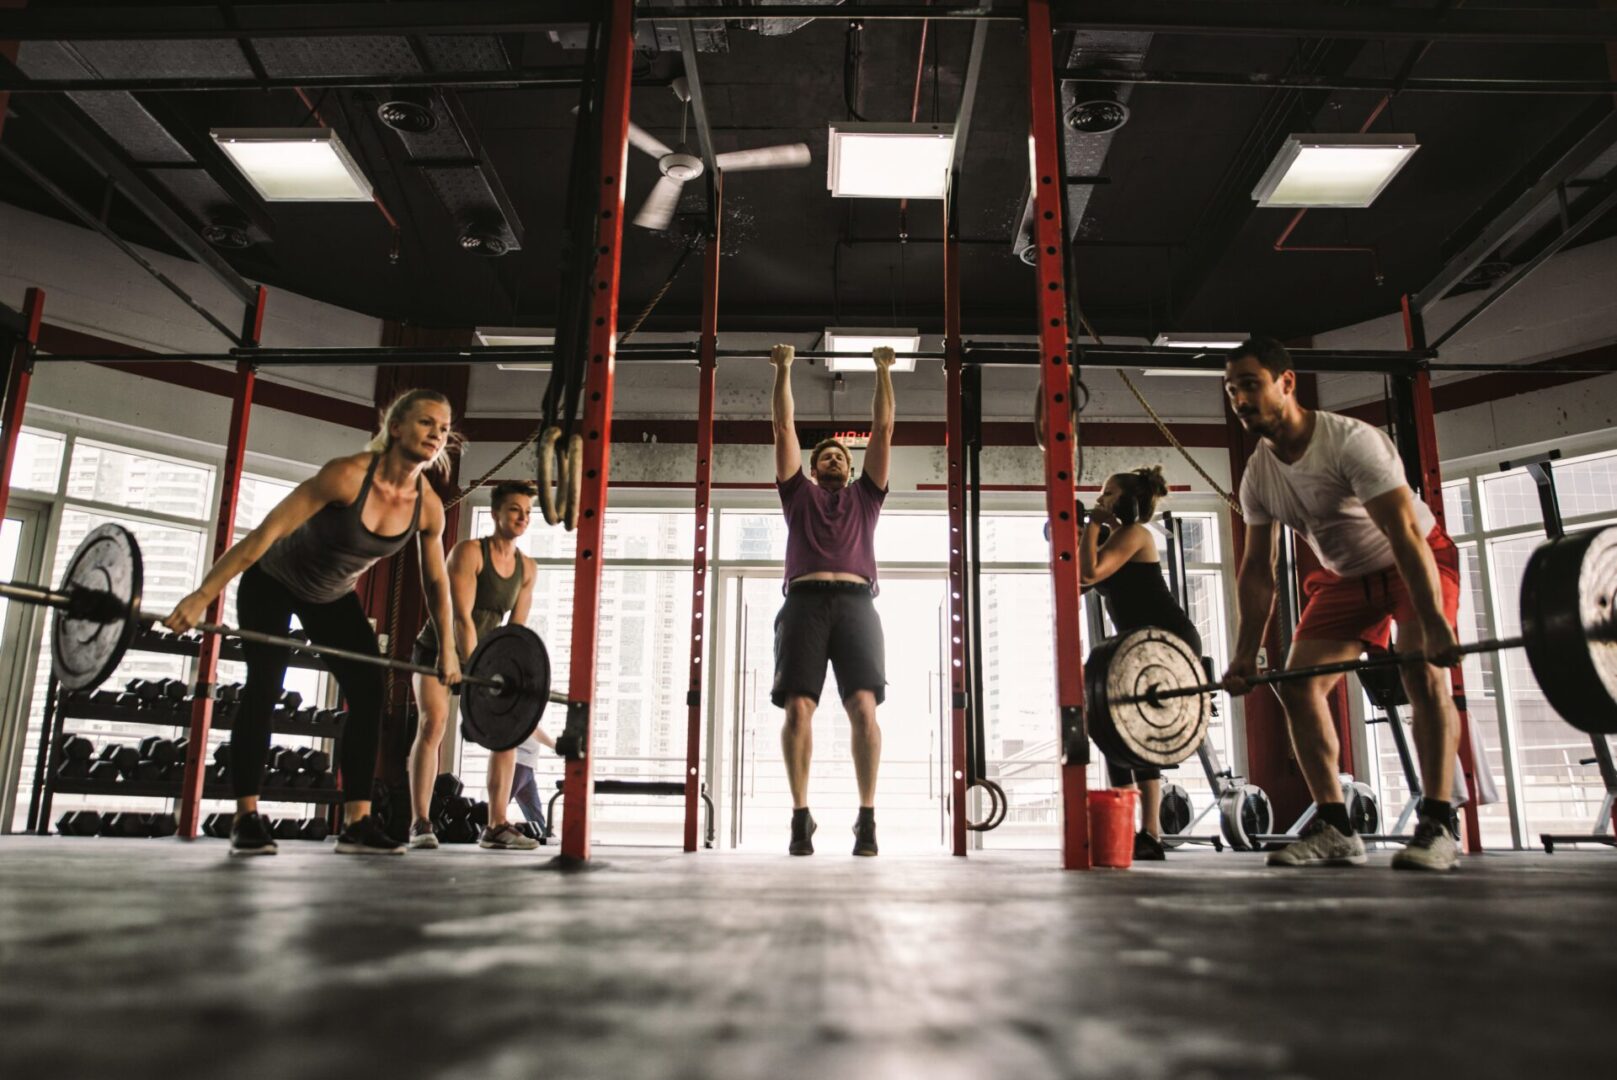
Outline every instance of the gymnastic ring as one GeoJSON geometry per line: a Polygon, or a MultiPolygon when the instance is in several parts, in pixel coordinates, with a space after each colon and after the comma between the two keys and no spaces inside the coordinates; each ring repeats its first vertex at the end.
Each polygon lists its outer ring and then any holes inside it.
{"type": "Polygon", "coordinates": [[[1003,821],[1008,808],[1007,798],[1002,787],[992,780],[979,779],[967,787],[968,792],[973,787],[980,787],[986,791],[989,796],[991,805],[988,815],[982,822],[976,823],[967,821],[966,830],[983,832],[991,830],[1003,821]]]}
{"type": "Polygon", "coordinates": [[[576,530],[581,500],[581,488],[584,451],[582,435],[575,434],[570,437],[566,454],[563,460],[563,521],[566,531],[576,530]]]}
{"type": "Polygon", "coordinates": [[[556,525],[560,519],[557,509],[554,488],[555,458],[555,445],[561,435],[560,426],[551,426],[545,430],[539,441],[537,452],[537,468],[538,494],[541,513],[547,525],[556,525]]]}

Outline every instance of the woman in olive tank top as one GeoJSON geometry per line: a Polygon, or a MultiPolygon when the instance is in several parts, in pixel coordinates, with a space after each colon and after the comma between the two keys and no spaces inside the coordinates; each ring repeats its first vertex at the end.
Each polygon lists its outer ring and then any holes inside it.
{"type": "MultiPolygon", "coordinates": [[[[458,542],[448,557],[453,629],[443,635],[431,621],[424,626],[414,645],[412,661],[431,665],[450,641],[463,662],[482,639],[510,616],[512,623],[527,622],[536,575],[535,563],[515,546],[528,527],[534,488],[522,483],[501,483],[494,488],[491,501],[494,535],[458,542]]],[[[430,849],[439,846],[429,810],[450,703],[449,689],[435,678],[417,675],[412,681],[420,716],[409,762],[412,814],[408,840],[411,848],[430,849]]],[[[489,819],[480,839],[481,847],[498,850],[530,850],[538,843],[510,826],[506,816],[516,754],[514,749],[491,753],[489,765],[489,819]]],[[[541,730],[533,737],[550,746],[555,745],[541,730]]]]}
{"type": "MultiPolygon", "coordinates": [[[[237,621],[243,628],[284,636],[294,615],[315,643],[379,656],[378,638],[353,587],[361,574],[414,541],[418,544],[424,593],[433,619],[447,626],[451,596],[441,547],[445,516],[441,500],[424,481],[424,471],[444,465],[451,440],[451,411],[446,397],[433,390],[413,390],[402,395],[386,410],[380,432],[364,452],[332,460],[274,507],[261,523],[217,560],[196,591],[185,597],[163,621],[178,633],[196,625],[234,577],[242,576],[236,597],[237,621]]],[[[348,710],[339,755],[345,824],[335,844],[339,854],[402,854],[404,849],[369,811],[386,682],[381,667],[326,655],[320,661],[335,676],[348,710]]],[[[233,855],[274,855],[278,849],[268,820],[258,813],[259,792],[270,743],[271,714],[282,690],[290,649],[243,642],[247,676],[230,737],[230,779],[238,800],[229,849],[233,855]]],[[[458,659],[451,648],[430,659],[450,685],[460,681],[458,659]]]]}
{"type": "MultiPolygon", "coordinates": [[[[1164,579],[1154,536],[1145,526],[1154,515],[1158,500],[1168,492],[1160,467],[1150,467],[1109,476],[1088,517],[1080,541],[1080,581],[1102,597],[1116,633],[1121,634],[1147,627],[1165,629],[1184,639],[1199,657],[1203,645],[1194,625],[1172,595],[1164,579]]],[[[1157,769],[1131,769],[1107,761],[1108,775],[1113,788],[1140,787],[1143,826],[1135,841],[1135,859],[1161,860],[1165,852],[1160,840],[1161,772],[1157,769]]],[[[1101,677],[1102,673],[1089,671],[1086,664],[1085,681],[1101,677]]]]}

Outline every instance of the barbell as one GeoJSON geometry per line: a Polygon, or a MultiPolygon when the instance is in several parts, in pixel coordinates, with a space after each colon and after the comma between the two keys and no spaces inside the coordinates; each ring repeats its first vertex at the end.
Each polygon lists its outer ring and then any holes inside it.
{"type": "MultiPolygon", "coordinates": [[[[55,609],[50,642],[53,675],[65,690],[92,690],[113,674],[142,627],[160,622],[160,617],[142,612],[143,564],[138,541],[126,527],[107,523],[89,533],[74,552],[55,591],[28,582],[0,582],[0,598],[55,609]]],[[[466,737],[491,750],[513,749],[529,738],[549,703],[567,704],[566,696],[550,691],[550,663],[544,641],[527,626],[507,624],[485,635],[466,663],[460,688],[462,730],[466,737]]],[[[439,669],[363,652],[215,623],[198,623],[195,628],[203,633],[367,664],[401,672],[443,677],[439,669]]]]}
{"type": "MultiPolygon", "coordinates": [[[[1462,644],[1461,656],[1522,647],[1546,700],[1569,724],[1589,734],[1617,734],[1617,525],[1567,535],[1538,545],[1528,560],[1520,587],[1520,635],[1462,644]]],[[[1098,643],[1086,663],[1086,698],[1089,733],[1103,753],[1122,767],[1174,766],[1192,755],[1204,738],[1220,683],[1210,681],[1200,659],[1184,640],[1167,630],[1146,627],[1098,643]]],[[[1389,652],[1362,659],[1265,672],[1246,681],[1258,685],[1430,662],[1429,656],[1416,652],[1389,652]]]]}

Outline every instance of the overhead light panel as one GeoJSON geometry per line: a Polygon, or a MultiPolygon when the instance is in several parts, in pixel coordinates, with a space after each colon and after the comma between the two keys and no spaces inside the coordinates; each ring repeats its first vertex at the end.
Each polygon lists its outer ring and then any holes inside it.
{"type": "Polygon", "coordinates": [[[914,353],[919,349],[920,337],[918,330],[884,328],[880,329],[828,328],[824,336],[824,351],[834,354],[827,362],[827,370],[833,372],[872,372],[876,368],[871,353],[877,347],[891,347],[897,355],[891,370],[895,372],[913,372],[915,365],[914,353]]]}
{"type": "MultiPolygon", "coordinates": [[[[556,340],[553,331],[527,328],[480,328],[475,331],[476,338],[483,346],[494,347],[553,347],[556,340]]],[[[551,366],[550,362],[514,362],[496,363],[497,369],[512,371],[549,371],[551,366]]]]}
{"type": "Polygon", "coordinates": [[[953,126],[932,124],[840,123],[829,128],[828,187],[834,197],[903,199],[942,199],[954,153],[953,126]]]}
{"type": "MultiPolygon", "coordinates": [[[[1245,334],[1223,333],[1164,332],[1159,334],[1152,343],[1154,347],[1180,349],[1211,353],[1223,353],[1240,345],[1248,338],[1245,334]]],[[[1143,376],[1223,377],[1223,365],[1214,367],[1190,369],[1168,368],[1147,368],[1142,370],[1143,376]]]]}
{"type": "Polygon", "coordinates": [[[1287,138],[1252,194],[1260,207],[1293,208],[1364,208],[1370,206],[1419,147],[1412,134],[1366,134],[1338,135],[1294,134],[1287,138]]]}
{"type": "Polygon", "coordinates": [[[264,200],[269,201],[371,201],[372,187],[333,129],[321,128],[271,128],[267,129],[214,129],[209,134],[264,200]]]}

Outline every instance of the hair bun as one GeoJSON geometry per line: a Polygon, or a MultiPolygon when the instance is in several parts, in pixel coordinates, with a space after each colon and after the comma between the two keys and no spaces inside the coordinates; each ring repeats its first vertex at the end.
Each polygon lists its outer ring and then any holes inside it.
{"type": "Polygon", "coordinates": [[[1136,469],[1135,473],[1146,485],[1155,500],[1165,497],[1169,492],[1169,488],[1160,465],[1153,465],[1136,469]]]}

